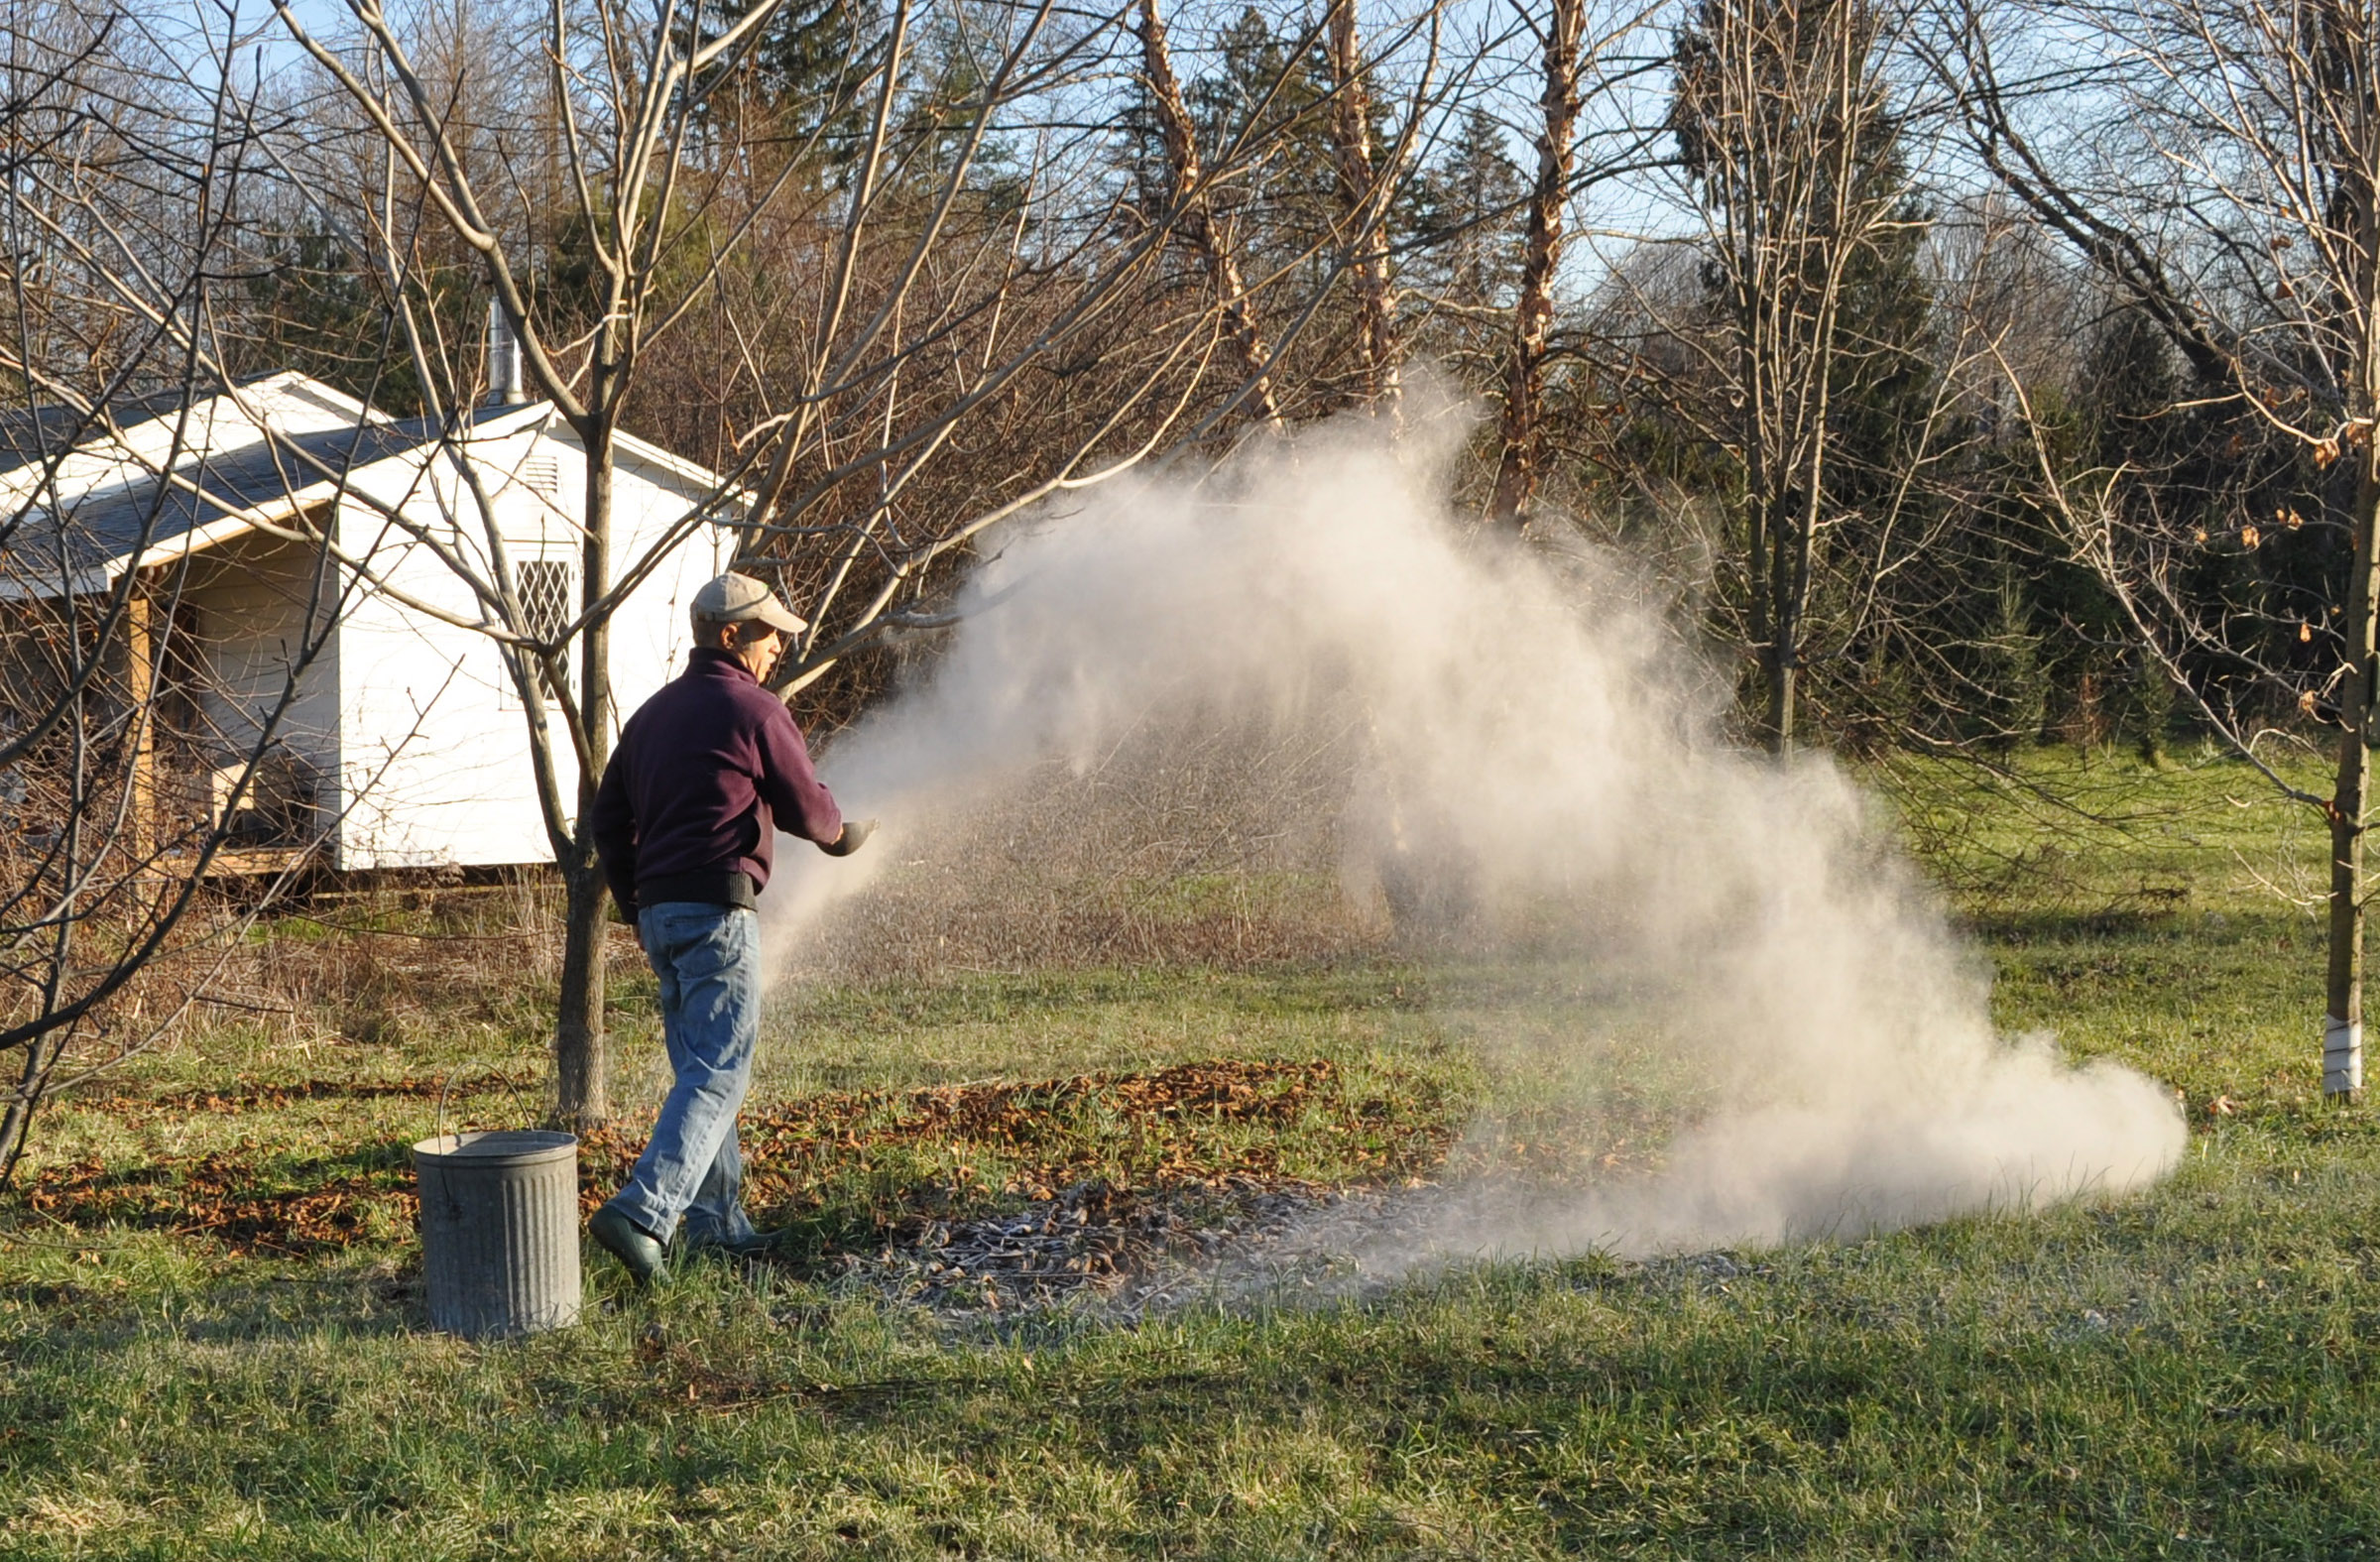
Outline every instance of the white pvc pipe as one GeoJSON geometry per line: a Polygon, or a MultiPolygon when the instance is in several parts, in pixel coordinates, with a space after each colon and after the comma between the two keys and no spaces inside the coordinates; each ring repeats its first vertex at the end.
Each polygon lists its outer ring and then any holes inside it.
{"type": "Polygon", "coordinates": [[[2323,1089],[2326,1096],[2358,1091],[2362,1088],[2362,1026],[2360,1021],[2351,1024],[2335,1017],[2326,1017],[2323,1058],[2323,1089]]]}

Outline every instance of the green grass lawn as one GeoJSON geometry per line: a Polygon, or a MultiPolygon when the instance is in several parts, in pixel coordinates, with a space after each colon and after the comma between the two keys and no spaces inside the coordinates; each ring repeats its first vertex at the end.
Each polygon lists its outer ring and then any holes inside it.
{"type": "MultiPolygon", "coordinates": [[[[1993,967],[1998,1021],[2144,1068],[2184,1092],[2194,1135],[2181,1171],[2148,1196],[1696,1262],[1552,1262],[1464,1267],[1354,1300],[1253,1292],[1119,1323],[1085,1307],[987,1319],[890,1304],[801,1266],[750,1276],[703,1264],[649,1302],[593,1261],[587,1322],[551,1337],[483,1348],[425,1332],[409,1278],[402,1144],[430,1131],[441,1079],[462,1081],[448,1117],[519,1122],[539,1089],[535,973],[451,974],[477,923],[393,918],[371,937],[285,925],[281,937],[337,945],[343,986],[304,1021],[230,1020],[59,1108],[42,1126],[35,1170],[91,1197],[0,1211],[0,1555],[33,1557],[1321,1556],[2347,1556],[2380,1552],[2380,1146],[2370,1110],[2320,1098],[2320,924],[2309,905],[2323,838],[2241,767],[2042,754],[2005,781],[1963,767],[1906,767],[1888,790],[1993,967]],[[178,1209],[321,1188],[352,1189],[352,1222],[302,1246],[176,1231],[178,1209]]],[[[1164,1173],[1148,1134],[1085,1085],[1039,1139],[940,1146],[898,1133],[920,1090],[979,1081],[1127,1075],[1219,1057],[1328,1064],[1292,1111],[1179,1134],[1172,1153],[1319,1182],[1403,1177],[1417,1155],[1493,1158],[1569,1131],[1528,1113],[1544,1071],[1627,1066],[1618,1052],[1545,1047],[1592,1000],[1532,988],[1524,973],[1408,957],[1322,967],[1054,971],[784,995],[755,1099],[851,1113],[849,1153],[815,1150],[779,1192],[831,1250],[923,1209],[997,1208],[1025,1196],[1044,1161],[1130,1184],[1164,1173]]],[[[649,1106],[658,1083],[647,982],[617,991],[622,1103],[649,1106]]]]}

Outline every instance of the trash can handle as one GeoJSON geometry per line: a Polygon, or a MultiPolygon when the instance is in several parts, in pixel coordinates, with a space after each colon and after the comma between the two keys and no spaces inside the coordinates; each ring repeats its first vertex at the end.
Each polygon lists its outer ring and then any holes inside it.
{"type": "MultiPolygon", "coordinates": [[[[442,1077],[437,1095],[433,1126],[435,1138],[441,1141],[446,1136],[444,1109],[453,1084],[465,1067],[487,1063],[485,1054],[476,1054],[459,1061],[442,1077]]],[[[516,1108],[522,1104],[518,1083],[498,1073],[495,1078],[505,1085],[516,1108]]]]}
{"type": "Polygon", "coordinates": [[[441,1080],[436,1100],[433,1129],[433,1141],[442,1144],[446,1135],[444,1111],[452,1083],[462,1067],[477,1062],[478,1058],[469,1058],[450,1069],[441,1080]]]}

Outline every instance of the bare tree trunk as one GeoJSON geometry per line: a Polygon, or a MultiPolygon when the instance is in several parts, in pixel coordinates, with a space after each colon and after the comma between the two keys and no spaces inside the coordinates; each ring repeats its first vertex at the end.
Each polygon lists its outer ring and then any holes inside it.
{"type": "Polygon", "coordinates": [[[1838,326],[1848,268],[1887,218],[1894,192],[1862,183],[1860,145],[1885,112],[1874,14],[1854,0],[1803,8],[1762,0],[1704,0],[1679,55],[1679,88],[1672,118],[1702,190],[1725,312],[1726,398],[1713,431],[1741,464],[1746,535],[1747,652],[1756,660],[1763,688],[1757,724],[1762,744],[1780,757],[1793,747],[1801,697],[1799,672],[1809,634],[1806,620],[1830,482],[1832,390],[1845,354],[1838,326]]]}
{"type": "Polygon", "coordinates": [[[1520,288],[1505,364],[1500,456],[1489,508],[1491,522],[1525,529],[1542,464],[1542,407],[1544,368],[1553,314],[1552,284],[1563,254],[1564,207],[1572,164],[1575,126],[1580,104],[1579,80],[1584,0],[1554,0],[1545,41],[1537,171],[1530,200],[1520,288]]]}
{"type": "MultiPolygon", "coordinates": [[[[25,1045],[19,1083],[0,1122],[0,1188],[8,1185],[23,1155],[34,1115],[44,1096],[44,1086],[75,1027],[71,1023],[56,1031],[35,1033],[25,1045]]],[[[78,819],[68,825],[67,847],[60,873],[60,884],[68,887],[51,939],[52,955],[41,993],[44,1010],[56,1012],[61,998],[74,927],[72,885],[77,876],[74,848],[81,835],[78,819]]],[[[77,720],[76,759],[77,780],[82,775],[80,725],[77,720]]]]}
{"type": "Polygon", "coordinates": [[[2380,682],[2380,592],[2376,588],[2375,519],[2380,513],[2380,450],[2368,446],[2360,453],[2353,512],[2355,548],[2345,607],[2345,676],[2341,693],[2342,721],[2335,784],[2329,810],[2331,844],[2323,1086],[2326,1095],[2352,1095],[2362,1090],[2362,1001],[2365,925],[2363,859],[2373,739],[2372,700],[2380,682]]]}
{"type": "Polygon", "coordinates": [[[1369,96],[1365,80],[1356,0],[1329,0],[1327,51],[1334,79],[1331,124],[1335,170],[1350,239],[1350,274],[1358,310],[1354,335],[1359,399],[1368,404],[1398,394],[1398,349],[1386,231],[1378,210],[1382,186],[1372,156],[1369,96]]]}
{"type": "Polygon", "coordinates": [[[1215,222],[1193,125],[1171,60],[1166,31],[1155,0],[1140,0],[1140,37],[1150,100],[1158,122],[1167,167],[1168,202],[1177,233],[1204,265],[1248,384],[1246,401],[1263,421],[1277,426],[1281,421],[1270,371],[1270,353],[1250,299],[1231,236],[1215,222]]]}
{"type": "Polygon", "coordinates": [[[2341,628],[2345,670],[2339,755],[2329,815],[2332,849],[2322,1085],[2326,1096],[2356,1098],[2362,1091],[2362,1000],[2365,928],[2363,842],[2369,806],[2375,697],[2380,697],[2380,440],[2372,437],[2371,418],[2380,413],[2380,237],[2379,102],[2375,102],[2368,8],[2327,1],[2318,11],[2318,47],[2311,75],[2335,107],[2325,129],[2333,175],[2326,226],[2342,237],[2350,305],[2342,313],[2355,327],[2356,352],[2347,411],[2365,421],[2361,442],[2353,446],[2356,473],[2350,525],[2354,549],[2341,628]]]}
{"type": "Polygon", "coordinates": [[[1991,58],[1996,8],[1986,0],[1964,0],[1956,49],[1935,67],[1965,103],[1970,133],[1984,162],[2045,228],[2060,234],[2160,327],[2199,376],[2191,394],[2203,406],[2230,399],[2325,464],[2353,459],[2352,480],[2332,476],[2322,508],[2349,531],[2353,548],[2344,597],[2325,612],[2289,608],[2301,634],[2336,633],[2339,661],[2306,668],[2264,664],[2262,686],[2298,684],[2304,709],[2335,709],[2340,732],[2332,793],[2317,796],[2266,763],[2257,750],[2260,726],[2190,674],[2189,654],[2216,644],[2164,576],[2165,538],[2122,539],[2141,525],[2110,499],[2079,504],[2064,490],[2039,420],[2032,424],[2048,490],[2146,651],[2241,760],[2259,769],[2284,796],[2320,809],[2331,833],[2323,1063],[2324,1094],[2350,1097],[2361,1090],[2365,850],[2380,675],[2380,451],[2372,446],[2373,416],[2380,411],[2380,89],[2372,70],[2370,7],[2337,0],[2230,5],[2185,0],[2152,12],[2090,12],[2109,60],[2138,61],[2140,77],[2110,76],[2110,102],[2128,134],[2186,136],[2202,150],[2192,166],[2223,174],[2175,190],[2162,167],[2130,183],[2120,164],[2070,177],[2055,154],[2019,128],[1991,58]],[[2201,284],[2192,258],[2208,238],[2219,248],[2247,229],[2266,237],[2249,286],[2201,284]],[[2171,82],[2220,81],[2218,89],[2170,97],[2171,82]]]}
{"type": "Polygon", "coordinates": [[[608,1050],[604,1020],[606,884],[591,847],[561,866],[566,896],[556,1042],[557,1117],[578,1129],[599,1126],[609,1116],[607,1078],[608,1050]]]}
{"type": "Polygon", "coordinates": [[[1767,693],[1762,739],[1769,752],[1781,758],[1792,753],[1798,719],[1800,651],[1819,517],[1811,489],[1808,494],[1790,495],[1773,508],[1792,518],[1787,526],[1771,528],[1769,533],[1770,568],[1766,611],[1759,615],[1768,632],[1759,646],[1767,693]]]}
{"type": "Polygon", "coordinates": [[[43,1088],[51,1068],[64,1048],[67,1036],[62,1034],[38,1037],[25,1046],[17,1088],[9,1099],[5,1113],[0,1115],[0,1189],[8,1186],[27,1146],[32,1119],[45,1094],[43,1088]]]}
{"type": "MultiPolygon", "coordinates": [[[[580,1128],[598,1126],[609,1117],[605,948],[608,887],[593,837],[593,809],[608,752],[612,702],[609,681],[609,615],[596,614],[580,634],[579,708],[585,725],[587,750],[580,768],[570,852],[561,865],[565,888],[565,919],[555,1050],[558,1117],[580,1128]]],[[[581,431],[586,451],[585,538],[582,548],[582,605],[591,613],[609,590],[614,476],[609,394],[599,386],[591,427],[581,431]]]]}

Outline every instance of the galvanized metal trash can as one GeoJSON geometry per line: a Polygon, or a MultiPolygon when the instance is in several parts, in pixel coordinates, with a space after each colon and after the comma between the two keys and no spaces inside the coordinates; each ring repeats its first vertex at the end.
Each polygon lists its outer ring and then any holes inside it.
{"type": "Polygon", "coordinates": [[[501,1131],[437,1136],[414,1144],[428,1311],[434,1328],[472,1338],[523,1335],[576,1323],[581,1295],[576,1138],[561,1132],[501,1131]]]}

